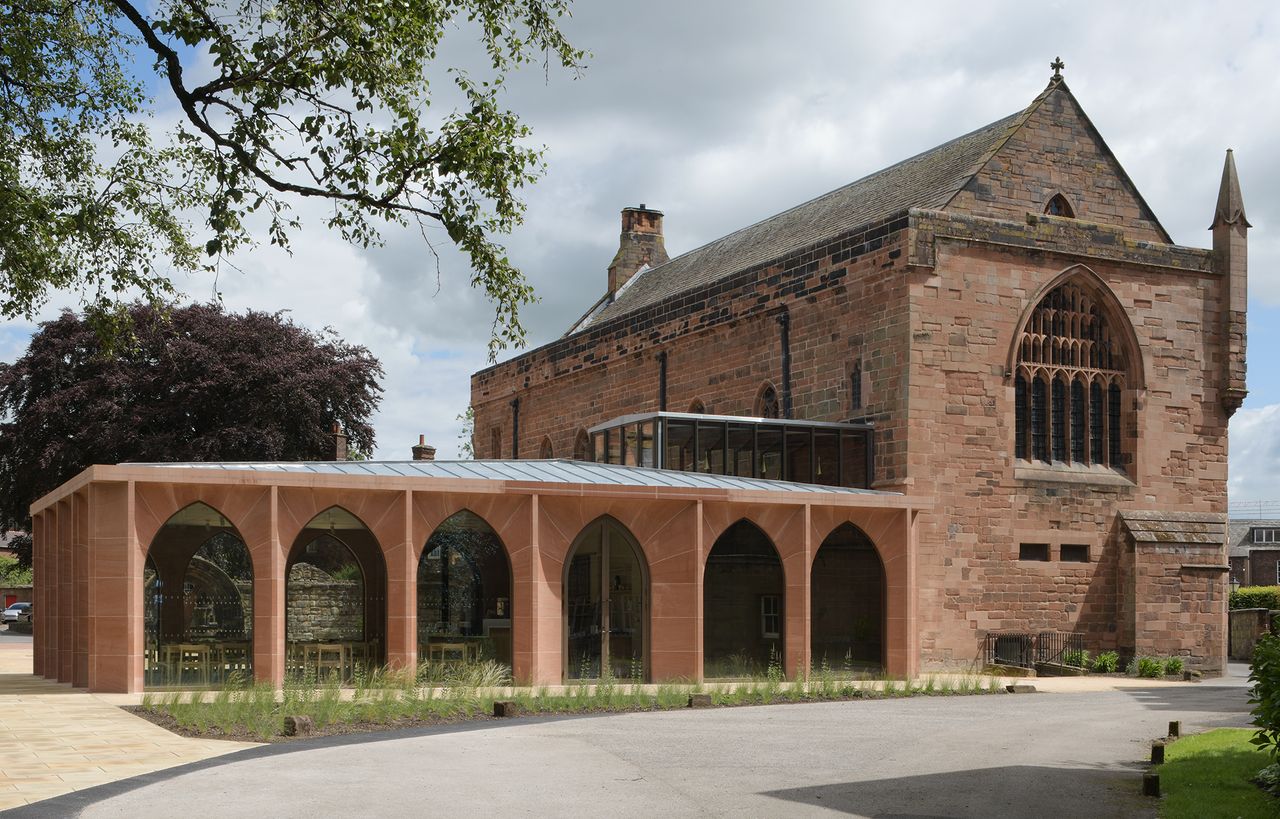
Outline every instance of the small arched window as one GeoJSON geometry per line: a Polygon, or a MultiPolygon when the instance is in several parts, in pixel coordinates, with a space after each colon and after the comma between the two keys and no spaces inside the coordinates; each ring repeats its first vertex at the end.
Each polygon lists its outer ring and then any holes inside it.
{"type": "Polygon", "coordinates": [[[706,414],[705,404],[700,399],[695,399],[690,405],[688,412],[692,414],[706,414]]]}
{"type": "Polygon", "coordinates": [[[1070,204],[1062,194],[1056,194],[1050,199],[1045,208],[1045,213],[1049,215],[1070,218],[1074,218],[1074,212],[1070,204]]]}
{"type": "Polygon", "coordinates": [[[1014,384],[1015,418],[1015,456],[1025,460],[1108,466],[1123,470],[1125,461],[1123,392],[1130,378],[1122,339],[1114,333],[1088,284],[1072,280],[1053,289],[1035,307],[1015,345],[1018,353],[1014,384]]]}
{"type": "Polygon", "coordinates": [[[780,418],[781,414],[777,392],[773,384],[766,384],[760,391],[757,398],[755,410],[755,416],[762,418],[769,418],[773,419],[780,418]]]}
{"type": "Polygon", "coordinates": [[[539,458],[543,460],[549,460],[554,458],[552,442],[549,436],[547,436],[541,441],[539,458]]]}
{"type": "Polygon", "coordinates": [[[861,409],[863,405],[862,386],[862,366],[860,361],[855,361],[850,376],[850,399],[851,409],[856,410],[861,409]]]}
{"type": "Polygon", "coordinates": [[[501,459],[501,451],[502,433],[501,428],[496,426],[491,428],[490,433],[490,457],[494,459],[501,459]]]}
{"type": "Polygon", "coordinates": [[[579,461],[588,461],[591,459],[590,454],[590,441],[588,433],[585,429],[579,429],[575,437],[573,455],[573,459],[579,461]]]}

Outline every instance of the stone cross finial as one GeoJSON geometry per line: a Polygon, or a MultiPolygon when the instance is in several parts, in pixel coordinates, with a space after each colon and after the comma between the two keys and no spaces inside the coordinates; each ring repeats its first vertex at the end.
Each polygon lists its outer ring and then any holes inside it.
{"type": "Polygon", "coordinates": [[[1054,71],[1052,78],[1055,82],[1062,79],[1061,70],[1065,68],[1065,64],[1060,57],[1055,57],[1054,61],[1050,63],[1050,66],[1054,71]]]}

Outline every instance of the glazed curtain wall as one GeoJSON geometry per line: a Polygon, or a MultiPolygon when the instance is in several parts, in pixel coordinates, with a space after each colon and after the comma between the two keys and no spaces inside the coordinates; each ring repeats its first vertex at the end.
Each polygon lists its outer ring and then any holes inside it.
{"type": "MultiPolygon", "coordinates": [[[[911,549],[913,512],[904,508],[690,499],[688,490],[667,498],[652,489],[598,496],[391,490],[337,487],[93,481],[35,511],[36,612],[35,665],[37,673],[98,691],[142,691],[146,683],[148,633],[161,634],[146,619],[147,559],[168,519],[197,501],[217,514],[249,556],[238,581],[223,569],[242,598],[238,614],[213,606],[213,620],[193,613],[190,624],[226,641],[249,644],[239,667],[258,680],[281,684],[300,653],[297,643],[365,643],[366,662],[407,668],[422,660],[420,566],[431,560],[430,539],[447,519],[465,510],[481,520],[503,546],[510,571],[464,601],[454,599],[447,611],[435,600],[441,634],[483,639],[486,619],[495,656],[495,634],[509,618],[511,665],[519,682],[551,685],[565,680],[571,664],[568,613],[574,544],[593,524],[607,517],[617,529],[618,571],[593,571],[602,614],[608,597],[610,626],[596,625],[601,661],[608,655],[611,673],[654,680],[702,678],[704,670],[704,577],[713,545],[733,524],[744,520],[761,532],[775,548],[784,586],[774,609],[752,604],[753,625],[770,634],[776,626],[783,670],[792,679],[817,663],[811,626],[816,583],[811,576],[823,541],[843,523],[853,523],[873,544],[884,572],[882,660],[889,674],[913,673],[916,663],[911,549]],[[287,625],[290,573],[312,542],[321,550],[330,537],[358,556],[361,605],[349,607],[348,622],[331,625],[355,631],[291,639],[287,625]],[[318,515],[336,507],[360,522],[360,529],[311,525],[318,515]],[[231,639],[238,622],[246,639],[231,639]],[[510,596],[498,594],[507,580],[510,596]],[[368,545],[352,544],[357,533],[368,545]]],[[[361,659],[350,646],[345,657],[334,653],[322,675],[348,672],[361,659]]],[[[871,661],[876,649],[863,622],[855,636],[854,652],[871,661]]],[[[578,661],[571,676],[598,674],[594,652],[587,652],[587,669],[578,661]]],[[[323,569],[331,577],[356,573],[337,564],[323,569]]],[[[578,639],[593,637],[588,622],[578,639]]],[[[192,674],[190,663],[176,673],[192,674]]]]}

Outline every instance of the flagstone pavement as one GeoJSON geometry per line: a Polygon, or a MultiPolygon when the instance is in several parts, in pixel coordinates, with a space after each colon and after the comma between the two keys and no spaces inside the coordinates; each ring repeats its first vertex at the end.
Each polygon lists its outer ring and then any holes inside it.
{"type": "Polygon", "coordinates": [[[91,694],[32,675],[32,642],[0,629],[0,811],[73,791],[249,748],[253,744],[183,738],[127,712],[116,706],[137,702],[138,697],[91,694]]]}

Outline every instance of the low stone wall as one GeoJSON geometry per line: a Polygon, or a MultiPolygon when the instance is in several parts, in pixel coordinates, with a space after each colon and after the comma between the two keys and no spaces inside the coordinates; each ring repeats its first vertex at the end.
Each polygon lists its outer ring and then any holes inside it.
{"type": "Polygon", "coordinates": [[[325,642],[358,641],[363,639],[364,614],[365,603],[361,582],[357,580],[339,580],[308,564],[297,564],[291,569],[286,596],[287,640],[294,642],[325,642]]]}

